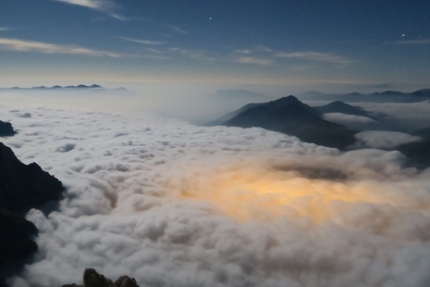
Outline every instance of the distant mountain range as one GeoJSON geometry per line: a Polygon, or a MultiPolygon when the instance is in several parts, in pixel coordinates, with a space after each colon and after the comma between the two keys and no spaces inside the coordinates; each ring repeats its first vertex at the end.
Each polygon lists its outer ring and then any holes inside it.
{"type": "MultiPolygon", "coordinates": [[[[103,90],[105,91],[110,89],[108,89],[103,87],[97,84],[90,85],[90,86],[82,84],[74,86],[73,85],[69,86],[62,86],[56,85],[51,87],[41,86],[34,87],[28,88],[17,87],[9,88],[0,88],[0,90],[30,90],[57,90],[55,91],[62,90],[93,90],[91,91],[99,90],[97,91],[103,90]]],[[[128,91],[126,88],[120,87],[118,88],[113,89],[113,91],[128,91]]]]}
{"type": "Polygon", "coordinates": [[[369,94],[362,94],[357,92],[346,94],[327,94],[313,91],[299,95],[299,99],[307,101],[308,100],[315,100],[336,101],[338,100],[346,102],[390,102],[403,103],[418,102],[423,101],[430,100],[430,89],[422,89],[410,93],[406,93],[395,91],[386,91],[381,93],[377,92],[369,94]]]}

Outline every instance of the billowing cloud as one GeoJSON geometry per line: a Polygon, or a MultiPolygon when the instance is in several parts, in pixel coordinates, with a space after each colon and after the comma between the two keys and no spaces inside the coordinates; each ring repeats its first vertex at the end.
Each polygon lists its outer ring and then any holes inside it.
{"type": "Polygon", "coordinates": [[[403,167],[401,153],[376,150],[361,150],[341,153],[337,150],[303,143],[296,138],[257,128],[198,127],[172,120],[147,116],[46,109],[17,109],[2,102],[0,111],[4,120],[12,121],[19,134],[4,140],[24,163],[36,161],[46,170],[58,177],[67,187],[66,198],[61,202],[59,211],[46,216],[34,209],[26,217],[36,224],[40,232],[37,240],[40,250],[34,263],[26,266],[23,274],[12,282],[12,286],[59,286],[79,280],[85,267],[93,267],[112,279],[124,274],[135,277],[140,286],[321,286],[363,286],[426,287],[430,279],[428,268],[430,261],[430,171],[419,172],[403,167]],[[32,117],[21,117],[28,112],[32,117]]]}
{"type": "Polygon", "coordinates": [[[9,38],[0,38],[0,49],[8,50],[12,51],[29,52],[36,52],[50,54],[72,54],[76,55],[97,56],[102,56],[116,58],[123,57],[120,54],[112,52],[91,49],[77,46],[69,45],[61,45],[41,42],[24,40],[9,38]]]}
{"type": "Polygon", "coordinates": [[[283,52],[277,53],[276,52],[275,57],[281,58],[292,59],[301,59],[309,61],[324,62],[330,63],[345,64],[351,63],[351,60],[348,59],[342,56],[326,53],[309,51],[305,51],[303,52],[283,52]]]}
{"type": "Polygon", "coordinates": [[[367,147],[371,148],[392,149],[402,144],[414,142],[422,140],[420,137],[407,134],[399,132],[379,131],[365,131],[367,132],[362,132],[355,135],[358,141],[367,147]]]}
{"type": "Polygon", "coordinates": [[[239,57],[239,58],[234,61],[236,62],[244,64],[252,64],[262,66],[268,66],[272,64],[274,60],[256,58],[254,57],[239,57]]]}
{"type": "Polygon", "coordinates": [[[132,42],[147,45],[160,45],[164,44],[164,42],[148,40],[136,39],[125,37],[120,37],[123,39],[132,42]]]}
{"type": "Polygon", "coordinates": [[[388,115],[387,121],[392,121],[394,125],[401,127],[405,131],[410,133],[420,129],[426,128],[430,127],[430,102],[426,101],[421,102],[411,103],[360,103],[360,106],[367,110],[388,115]]]}
{"type": "Polygon", "coordinates": [[[111,16],[111,17],[115,18],[119,20],[126,20],[126,18],[115,13],[114,11],[117,7],[117,6],[113,1],[109,0],[52,0],[55,1],[62,2],[67,4],[76,5],[104,12],[111,16]]]}

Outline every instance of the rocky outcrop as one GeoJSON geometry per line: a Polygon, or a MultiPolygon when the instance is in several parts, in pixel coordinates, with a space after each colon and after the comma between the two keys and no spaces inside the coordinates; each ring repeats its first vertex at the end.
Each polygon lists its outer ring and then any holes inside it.
{"type": "Polygon", "coordinates": [[[85,270],[83,277],[83,285],[78,285],[74,283],[61,286],[63,287],[139,287],[137,284],[135,279],[127,276],[122,276],[114,282],[103,275],[98,273],[95,269],[90,268],[85,270]]]}
{"type": "Polygon", "coordinates": [[[32,208],[40,206],[48,202],[61,199],[62,193],[64,189],[61,182],[53,176],[42,170],[38,164],[34,163],[26,165],[19,161],[11,149],[0,142],[0,209],[5,209],[11,212],[20,213],[24,213],[32,208]]]}
{"type": "Polygon", "coordinates": [[[11,123],[7,122],[0,121],[0,137],[12,136],[16,133],[13,128],[11,123]]]}
{"type": "Polygon", "coordinates": [[[35,225],[24,218],[25,213],[32,208],[38,208],[47,203],[61,199],[64,188],[61,182],[53,176],[42,170],[40,166],[35,163],[26,165],[18,160],[12,150],[0,142],[0,286],[4,286],[5,279],[19,271],[26,262],[31,259],[31,255],[39,249],[34,241],[38,231],[35,225]]]}
{"type": "Polygon", "coordinates": [[[37,234],[37,229],[34,224],[21,217],[6,210],[0,210],[0,283],[19,268],[21,264],[31,256],[38,248],[33,239],[37,234]]]}

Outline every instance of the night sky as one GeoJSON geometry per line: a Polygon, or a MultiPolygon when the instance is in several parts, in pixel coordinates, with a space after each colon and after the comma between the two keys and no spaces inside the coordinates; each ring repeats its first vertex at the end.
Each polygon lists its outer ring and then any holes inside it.
{"type": "Polygon", "coordinates": [[[381,1],[331,1],[311,0],[297,1],[275,0],[132,0],[114,1],[92,0],[1,0],[0,5],[0,86],[43,84],[112,83],[184,83],[297,86],[340,85],[351,87],[399,88],[410,90],[427,87],[430,76],[430,1],[381,1]]]}

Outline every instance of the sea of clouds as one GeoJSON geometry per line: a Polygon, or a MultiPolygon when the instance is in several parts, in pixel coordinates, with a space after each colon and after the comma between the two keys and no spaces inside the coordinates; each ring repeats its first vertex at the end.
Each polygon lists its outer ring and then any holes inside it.
{"type": "Polygon", "coordinates": [[[430,172],[401,167],[404,159],[400,153],[366,149],[342,153],[337,150],[300,142],[297,138],[256,128],[199,127],[175,120],[136,114],[121,115],[110,112],[88,112],[41,108],[14,109],[9,106],[0,106],[1,120],[12,122],[19,134],[3,140],[25,164],[35,162],[62,181],[67,190],[58,210],[46,216],[39,210],[31,210],[27,216],[39,229],[38,245],[40,249],[34,263],[25,267],[23,274],[11,281],[12,286],[56,286],[79,281],[85,268],[92,268],[112,279],[125,274],[136,278],[140,286],[190,287],[194,286],[339,287],[381,287],[428,286],[430,279],[430,172]]]}

